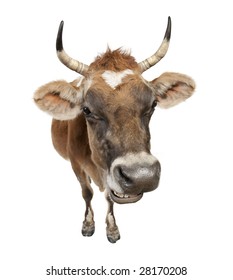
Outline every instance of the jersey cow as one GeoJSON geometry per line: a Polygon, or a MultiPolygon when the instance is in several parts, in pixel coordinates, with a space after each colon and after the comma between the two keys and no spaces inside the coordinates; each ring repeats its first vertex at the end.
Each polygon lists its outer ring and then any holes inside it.
{"type": "Polygon", "coordinates": [[[61,22],[58,32],[56,44],[58,58],[66,66],[82,76],[70,83],[63,80],[51,82],[40,87],[34,94],[34,100],[40,109],[52,115],[52,139],[54,147],[63,158],[70,160],[74,172],[81,185],[83,197],[86,203],[86,208],[82,231],[83,236],[91,236],[95,231],[94,214],[91,204],[93,193],[90,183],[92,179],[101,191],[105,191],[108,207],[106,222],[107,239],[114,244],[120,237],[120,233],[116,224],[113,209],[114,202],[121,204],[137,202],[142,198],[143,193],[155,190],[158,186],[160,178],[161,167],[157,158],[150,154],[150,141],[149,122],[156,106],[168,108],[185,100],[191,96],[195,87],[194,81],[186,75],[168,72],[151,81],[143,79],[142,73],[160,61],[166,53],[169,45],[171,30],[171,20],[169,16],[164,38],[160,47],[152,56],[138,63],[129,53],[120,49],[112,51],[108,48],[106,52],[95,59],[89,66],[70,57],[63,49],[62,36],[64,22],[61,22]]]}

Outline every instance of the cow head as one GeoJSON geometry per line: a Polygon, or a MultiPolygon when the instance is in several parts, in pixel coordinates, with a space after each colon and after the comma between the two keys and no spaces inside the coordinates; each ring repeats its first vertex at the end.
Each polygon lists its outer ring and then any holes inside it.
{"type": "Polygon", "coordinates": [[[165,36],[161,45],[154,55],[139,63],[128,53],[120,49],[113,51],[109,49],[102,55],[97,57],[95,61],[88,66],[68,56],[63,48],[62,40],[63,22],[61,22],[57,38],[57,54],[63,64],[82,75],[80,79],[70,83],[63,81],[52,82],[41,87],[35,94],[34,98],[38,106],[43,110],[51,114],[57,120],[72,120],[81,114],[85,116],[92,159],[103,179],[103,184],[113,201],[120,203],[136,202],[142,197],[143,193],[156,189],[159,183],[161,169],[159,161],[150,153],[150,141],[149,122],[156,106],[168,108],[177,104],[191,96],[195,87],[193,80],[186,75],[175,73],[165,73],[152,81],[146,81],[142,76],[143,72],[158,62],[167,53],[171,31],[171,21],[169,16],[165,36]]]}

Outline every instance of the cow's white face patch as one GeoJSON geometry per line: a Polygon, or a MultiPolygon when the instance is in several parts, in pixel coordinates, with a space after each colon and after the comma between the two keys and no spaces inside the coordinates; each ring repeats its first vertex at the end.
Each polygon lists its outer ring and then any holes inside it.
{"type": "Polygon", "coordinates": [[[123,78],[124,78],[128,75],[132,75],[135,73],[132,70],[128,69],[118,72],[106,70],[102,75],[102,77],[108,85],[114,89],[119,85],[122,83],[123,78]]]}

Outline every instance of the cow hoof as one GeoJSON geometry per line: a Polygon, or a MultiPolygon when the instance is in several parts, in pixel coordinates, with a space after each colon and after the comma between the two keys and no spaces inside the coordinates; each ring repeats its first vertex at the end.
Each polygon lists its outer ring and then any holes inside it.
{"type": "Polygon", "coordinates": [[[89,237],[93,235],[95,231],[95,225],[93,222],[92,224],[88,223],[88,224],[84,222],[83,225],[82,230],[82,234],[83,236],[87,236],[89,237]]]}
{"type": "Polygon", "coordinates": [[[116,243],[116,240],[117,242],[120,238],[120,234],[117,226],[116,228],[110,229],[107,228],[107,238],[110,243],[116,243]]]}

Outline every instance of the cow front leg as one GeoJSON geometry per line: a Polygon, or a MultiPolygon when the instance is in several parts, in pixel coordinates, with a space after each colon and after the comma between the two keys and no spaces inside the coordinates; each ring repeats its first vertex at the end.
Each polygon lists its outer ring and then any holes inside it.
{"type": "Polygon", "coordinates": [[[85,184],[81,183],[82,191],[82,195],[85,201],[86,205],[86,207],[84,219],[82,228],[82,232],[83,236],[91,236],[93,235],[95,230],[94,213],[91,205],[91,201],[93,196],[93,191],[90,185],[91,184],[85,184]]]}
{"type": "Polygon", "coordinates": [[[106,191],[106,197],[108,204],[108,209],[106,219],[106,225],[107,223],[106,231],[108,240],[112,243],[116,243],[116,241],[120,239],[120,235],[118,227],[116,224],[116,223],[113,210],[113,205],[114,203],[109,196],[109,195],[106,191]]]}
{"type": "Polygon", "coordinates": [[[92,209],[91,205],[87,206],[86,205],[85,217],[83,222],[82,231],[82,235],[85,236],[91,236],[93,235],[95,230],[94,213],[92,209]]]}
{"type": "Polygon", "coordinates": [[[95,230],[94,213],[91,205],[91,201],[93,196],[93,192],[92,188],[90,184],[90,179],[87,175],[80,167],[75,161],[72,162],[72,167],[77,178],[80,183],[82,190],[82,194],[83,198],[85,201],[86,207],[83,224],[82,227],[82,235],[85,236],[91,236],[93,235],[95,230]]]}

